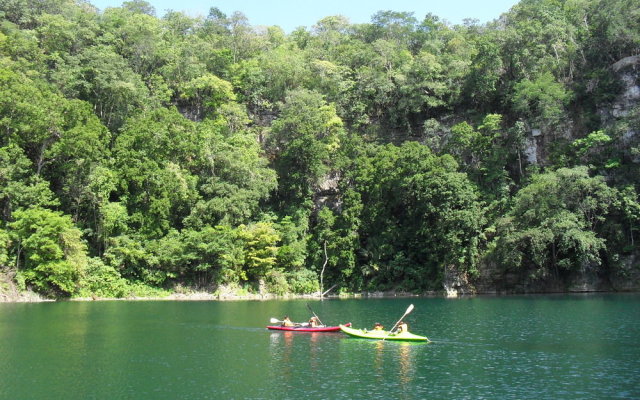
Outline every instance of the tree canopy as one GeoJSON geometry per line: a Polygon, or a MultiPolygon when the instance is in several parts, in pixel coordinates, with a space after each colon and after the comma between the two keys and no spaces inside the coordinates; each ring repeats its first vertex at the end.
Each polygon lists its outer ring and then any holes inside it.
{"type": "Polygon", "coordinates": [[[312,293],[324,286],[336,285],[339,291],[388,290],[441,291],[450,270],[470,281],[505,285],[513,275],[556,287],[587,268],[605,277],[623,273],[625,262],[638,254],[640,146],[637,88],[640,47],[639,16],[632,0],[523,0],[493,22],[452,25],[432,14],[421,16],[399,10],[380,10],[367,23],[353,24],[343,16],[328,16],[288,34],[276,26],[254,27],[240,11],[228,16],[214,6],[205,18],[171,10],[160,16],[147,1],[135,0],[100,11],[84,0],[11,1],[0,2],[0,268],[15,270],[18,284],[49,296],[125,296],[132,292],[185,286],[213,291],[226,286],[255,292],[312,293]]]}

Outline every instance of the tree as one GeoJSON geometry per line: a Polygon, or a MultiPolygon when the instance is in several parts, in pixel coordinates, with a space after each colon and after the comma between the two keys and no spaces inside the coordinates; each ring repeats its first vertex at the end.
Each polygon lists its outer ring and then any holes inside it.
{"type": "Polygon", "coordinates": [[[16,246],[15,250],[16,263],[22,280],[28,285],[32,286],[38,291],[46,295],[67,296],[74,294],[87,263],[86,246],[81,237],[81,231],[74,227],[70,217],[61,213],[38,207],[34,207],[23,210],[19,210],[14,213],[15,220],[9,224],[10,233],[16,246]]]}
{"type": "Polygon", "coordinates": [[[598,230],[604,221],[615,198],[615,190],[609,188],[600,176],[590,177],[586,167],[577,167],[572,169],[563,169],[534,176],[531,184],[519,191],[515,197],[513,208],[499,224],[497,243],[499,260],[505,268],[516,267],[530,269],[534,277],[562,279],[561,272],[576,270],[590,264],[597,264],[601,259],[601,252],[606,248],[604,239],[598,230]]]}
{"type": "Polygon", "coordinates": [[[100,42],[108,46],[112,46],[114,50],[126,60],[132,70],[141,76],[145,80],[152,75],[155,70],[164,64],[167,45],[163,33],[163,28],[160,20],[155,18],[153,7],[145,1],[137,0],[123,4],[123,8],[107,8],[101,17],[101,28],[106,31],[100,42]]]}
{"type": "Polygon", "coordinates": [[[66,102],[61,96],[53,91],[50,85],[41,80],[32,80],[23,74],[0,68],[0,126],[4,133],[3,141],[10,140],[21,147],[36,166],[36,174],[40,174],[44,165],[48,162],[47,155],[50,146],[61,137],[64,123],[63,106],[66,102]]]}
{"type": "Polygon", "coordinates": [[[116,159],[115,168],[119,176],[119,187],[122,198],[126,198],[131,224],[146,234],[153,236],[161,236],[172,227],[180,227],[182,222],[199,196],[196,189],[197,178],[193,173],[200,163],[203,140],[193,123],[182,116],[174,109],[160,109],[153,112],[130,120],[116,140],[114,151],[116,159]]]}
{"type": "Polygon", "coordinates": [[[474,44],[476,52],[472,57],[469,74],[465,76],[465,89],[462,97],[464,102],[469,102],[474,108],[478,108],[480,112],[494,110],[498,109],[499,105],[501,85],[504,85],[504,63],[500,53],[501,49],[498,41],[500,38],[499,33],[491,33],[487,32],[486,34],[473,36],[474,44]]]}
{"type": "Polygon", "coordinates": [[[268,140],[268,147],[275,156],[275,167],[278,174],[278,196],[280,200],[299,204],[310,197],[320,178],[326,174],[331,164],[332,155],[340,146],[340,141],[343,134],[343,123],[336,113],[335,106],[326,103],[318,93],[304,90],[290,92],[282,106],[281,115],[272,125],[272,132],[268,140]]]}
{"type": "Polygon", "coordinates": [[[155,16],[155,9],[149,2],[142,0],[129,0],[131,1],[126,1],[122,3],[122,8],[130,11],[134,13],[138,13],[145,14],[151,16],[155,16]]]}
{"type": "Polygon", "coordinates": [[[198,120],[208,116],[213,116],[220,106],[236,99],[232,86],[229,82],[223,80],[212,74],[206,74],[187,82],[182,88],[180,96],[182,100],[186,101],[194,110],[192,114],[198,120]]]}
{"type": "Polygon", "coordinates": [[[410,46],[417,23],[417,21],[411,12],[399,12],[388,10],[384,11],[379,11],[371,17],[371,36],[369,40],[372,42],[379,39],[387,40],[402,44],[405,48],[410,46]]]}
{"type": "Polygon", "coordinates": [[[458,165],[450,155],[435,157],[427,147],[413,142],[408,142],[399,147],[389,145],[372,148],[369,156],[358,159],[355,177],[355,188],[361,195],[362,206],[360,236],[360,272],[373,287],[400,287],[410,290],[441,287],[444,267],[454,265],[462,271],[475,272],[478,257],[477,240],[482,218],[475,188],[463,173],[457,171],[458,165]]]}
{"type": "Polygon", "coordinates": [[[550,129],[563,122],[564,108],[570,97],[570,95],[561,83],[557,82],[551,73],[545,72],[534,80],[525,79],[515,85],[515,93],[513,98],[514,108],[530,121],[531,125],[550,129]]]}
{"type": "Polygon", "coordinates": [[[74,55],[95,42],[98,30],[98,24],[97,15],[86,10],[74,7],[66,10],[60,14],[43,14],[38,19],[38,26],[36,30],[39,41],[39,45],[45,54],[49,55],[49,63],[55,63],[59,60],[68,55],[74,55]]]}
{"type": "Polygon", "coordinates": [[[85,100],[94,106],[95,112],[103,123],[113,132],[117,131],[128,118],[146,107],[146,101],[149,97],[149,91],[139,75],[134,72],[123,57],[115,52],[112,47],[100,45],[88,48],[75,57],[69,57],[66,64],[55,71],[53,78],[66,96],[85,100]]]}
{"type": "Polygon", "coordinates": [[[203,123],[198,126],[199,133],[203,139],[200,150],[201,154],[198,161],[199,191],[201,196],[192,209],[184,224],[197,230],[206,224],[214,226],[222,223],[234,225],[247,224],[259,214],[262,203],[268,200],[277,183],[275,171],[268,166],[268,161],[265,157],[255,134],[242,124],[246,115],[244,110],[236,108],[230,104],[229,108],[222,107],[220,111],[222,115],[216,120],[203,123]]]}
{"type": "Polygon", "coordinates": [[[2,221],[7,222],[13,220],[13,211],[35,206],[40,206],[45,207],[59,205],[59,202],[50,189],[48,183],[40,176],[35,174],[33,171],[32,163],[28,160],[20,148],[13,143],[5,147],[0,147],[0,205],[2,212],[2,221]]]}
{"type": "Polygon", "coordinates": [[[278,249],[277,244],[281,238],[271,223],[260,222],[246,226],[242,225],[239,228],[239,238],[243,241],[245,248],[245,267],[247,279],[252,280],[257,280],[267,276],[275,266],[278,249]]]}

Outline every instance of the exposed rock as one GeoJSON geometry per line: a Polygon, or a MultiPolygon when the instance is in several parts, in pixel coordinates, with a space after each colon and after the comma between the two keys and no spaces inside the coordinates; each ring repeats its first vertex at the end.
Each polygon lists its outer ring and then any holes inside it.
{"type": "Polygon", "coordinates": [[[627,116],[640,102],[640,56],[631,56],[622,59],[615,63],[611,66],[612,70],[617,73],[619,80],[622,85],[622,91],[611,105],[606,108],[599,109],[599,113],[605,123],[610,123],[615,119],[627,116]]]}
{"type": "Polygon", "coordinates": [[[611,274],[610,279],[613,289],[617,291],[640,291],[640,256],[636,254],[633,254],[622,259],[617,269],[611,274]]]}
{"type": "Polygon", "coordinates": [[[569,276],[566,287],[568,292],[587,292],[606,291],[610,291],[611,287],[608,281],[604,280],[598,272],[598,266],[589,264],[584,266],[581,270],[569,276]]]}
{"type": "Polygon", "coordinates": [[[632,56],[626,57],[618,61],[612,65],[612,69],[616,72],[618,72],[628,67],[634,67],[640,64],[640,55],[634,55],[636,56],[632,56]]]}
{"type": "Polygon", "coordinates": [[[29,291],[20,291],[16,285],[14,280],[15,276],[15,270],[0,267],[0,303],[5,302],[34,302],[53,301],[43,297],[36,293],[29,291]]]}
{"type": "Polygon", "coordinates": [[[528,163],[532,165],[538,165],[538,148],[537,141],[534,136],[526,138],[526,146],[524,152],[528,163]]]}
{"type": "Polygon", "coordinates": [[[342,203],[338,187],[341,177],[339,171],[333,171],[325,176],[321,181],[316,188],[314,203],[316,210],[324,206],[327,206],[332,209],[339,212],[341,209],[342,203]]]}
{"type": "Polygon", "coordinates": [[[443,282],[446,297],[457,297],[461,295],[475,294],[475,287],[470,283],[468,275],[466,272],[460,272],[455,266],[451,265],[445,267],[445,272],[443,282]]]}

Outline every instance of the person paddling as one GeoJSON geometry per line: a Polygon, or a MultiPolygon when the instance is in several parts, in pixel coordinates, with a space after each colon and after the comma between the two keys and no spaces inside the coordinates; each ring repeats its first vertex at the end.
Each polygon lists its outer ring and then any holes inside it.
{"type": "Polygon", "coordinates": [[[395,333],[398,334],[408,332],[408,326],[405,321],[401,321],[398,325],[398,327],[395,333]]]}
{"type": "Polygon", "coordinates": [[[318,323],[318,318],[314,316],[313,316],[309,319],[308,326],[313,327],[319,327],[320,325],[319,321],[318,323]]]}
{"type": "Polygon", "coordinates": [[[293,327],[294,325],[294,324],[287,315],[283,318],[282,325],[282,326],[289,327],[293,327]]]}

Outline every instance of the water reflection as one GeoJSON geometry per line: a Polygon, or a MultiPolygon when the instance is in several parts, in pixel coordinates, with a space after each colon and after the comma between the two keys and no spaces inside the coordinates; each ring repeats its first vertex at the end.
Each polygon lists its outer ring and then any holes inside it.
{"type": "Polygon", "coordinates": [[[311,372],[315,378],[316,373],[319,369],[318,361],[320,357],[320,352],[318,340],[320,334],[316,332],[312,332],[310,335],[310,364],[311,372]]]}
{"type": "Polygon", "coordinates": [[[273,363],[275,364],[271,371],[278,371],[278,376],[284,381],[283,383],[288,384],[291,378],[293,361],[292,357],[293,347],[293,332],[275,332],[270,334],[270,349],[273,363]]]}
{"type": "Polygon", "coordinates": [[[412,382],[413,362],[413,357],[409,344],[405,343],[401,343],[399,346],[399,363],[400,373],[399,377],[403,390],[406,390],[408,385],[412,382]]]}
{"type": "Polygon", "coordinates": [[[384,344],[386,344],[382,341],[377,341],[376,344],[376,350],[375,355],[376,353],[375,362],[375,368],[379,382],[382,379],[383,375],[383,364],[384,348],[384,344]]]}
{"type": "Polygon", "coordinates": [[[424,343],[400,342],[392,342],[379,340],[375,341],[370,341],[354,339],[344,339],[344,341],[355,346],[353,349],[356,353],[353,358],[368,358],[371,360],[371,370],[375,379],[378,384],[388,384],[389,376],[397,376],[396,381],[397,386],[403,391],[411,389],[415,383],[415,371],[419,368],[416,364],[416,355],[421,353],[420,348],[426,348],[424,343]],[[369,357],[365,355],[369,352],[369,357]]]}

